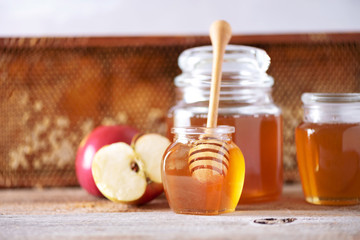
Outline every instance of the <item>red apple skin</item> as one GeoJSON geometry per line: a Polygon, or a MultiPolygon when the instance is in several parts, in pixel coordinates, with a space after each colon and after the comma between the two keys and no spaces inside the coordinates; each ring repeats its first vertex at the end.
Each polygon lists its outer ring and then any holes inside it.
{"type": "Polygon", "coordinates": [[[100,126],[95,129],[87,136],[82,140],[78,148],[75,165],[77,178],[80,185],[83,188],[92,195],[97,196],[103,196],[97,187],[94,181],[91,168],[93,159],[95,154],[98,150],[104,146],[109,145],[113,143],[120,142],[131,144],[132,140],[135,135],[139,133],[138,129],[125,125],[113,125],[111,126],[100,126]]]}
{"type": "Polygon", "coordinates": [[[164,190],[163,185],[164,184],[160,183],[150,182],[152,183],[148,183],[144,194],[143,193],[142,197],[134,201],[129,202],[125,202],[128,204],[135,205],[142,205],[147,203],[151,201],[157,197],[161,194],[162,194],[164,190]]]}

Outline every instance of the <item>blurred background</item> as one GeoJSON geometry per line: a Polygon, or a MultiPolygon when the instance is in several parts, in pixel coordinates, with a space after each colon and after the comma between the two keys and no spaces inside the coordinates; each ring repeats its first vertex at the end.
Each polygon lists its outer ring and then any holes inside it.
{"type": "Polygon", "coordinates": [[[232,44],[249,45],[265,49],[271,58],[271,65],[268,73],[274,77],[273,97],[276,104],[282,108],[284,120],[284,181],[299,181],[295,156],[294,129],[301,122],[302,114],[300,97],[303,92],[360,92],[360,0],[221,0],[144,1],[138,0],[113,0],[103,1],[89,0],[55,1],[0,0],[0,132],[0,187],[64,186],[77,185],[74,163],[77,148],[81,140],[95,127],[102,124],[129,124],[145,132],[166,133],[166,118],[168,110],[175,104],[174,77],[181,73],[176,60],[181,52],[192,47],[210,44],[208,33],[209,26],[216,19],[226,19],[233,27],[232,44]]]}

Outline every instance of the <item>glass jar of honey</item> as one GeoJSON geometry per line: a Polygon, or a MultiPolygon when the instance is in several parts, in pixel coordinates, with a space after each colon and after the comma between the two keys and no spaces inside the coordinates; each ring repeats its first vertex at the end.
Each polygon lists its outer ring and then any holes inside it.
{"type": "Polygon", "coordinates": [[[303,190],[306,201],[313,204],[326,205],[340,205],[355,204],[360,202],[360,94],[353,93],[345,94],[321,93],[303,93],[302,98],[304,113],[303,121],[295,130],[298,167],[301,178],[303,190]]]}
{"type": "MultiPolygon", "coordinates": [[[[243,192],[239,202],[246,203],[275,200],[282,194],[282,173],[283,169],[282,154],[282,123],[281,110],[273,103],[271,92],[274,81],[266,72],[270,64],[270,58],[264,50],[252,47],[244,46],[228,45],[225,52],[224,59],[220,95],[218,124],[234,126],[236,130],[232,135],[234,142],[243,152],[246,164],[246,174],[243,192]]],[[[168,135],[170,139],[173,137],[170,131],[173,127],[205,126],[207,118],[211,79],[212,61],[212,46],[204,46],[185,50],[180,56],[178,60],[182,73],[175,78],[177,104],[169,111],[167,119],[168,127],[168,135]]]]}
{"type": "Polygon", "coordinates": [[[164,154],[164,158],[162,164],[162,177],[165,193],[171,209],[176,213],[212,215],[234,211],[238,203],[243,187],[245,171],[245,167],[244,158],[241,151],[232,141],[232,133],[234,133],[234,127],[226,126],[220,126],[216,128],[195,127],[181,128],[173,128],[174,140],[164,154]]]}

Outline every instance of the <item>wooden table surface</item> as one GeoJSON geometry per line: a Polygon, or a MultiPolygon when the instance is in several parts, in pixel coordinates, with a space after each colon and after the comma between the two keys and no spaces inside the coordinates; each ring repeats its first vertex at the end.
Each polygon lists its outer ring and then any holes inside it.
{"type": "Polygon", "coordinates": [[[164,196],[162,196],[150,203],[141,207],[128,206],[111,202],[105,199],[90,196],[83,190],[79,188],[33,189],[14,189],[0,190],[0,239],[262,239],[334,239],[338,240],[349,239],[360,239],[360,205],[346,206],[316,206],[306,203],[303,198],[300,185],[284,185],[284,193],[280,200],[274,202],[257,204],[239,205],[236,212],[215,216],[178,215],[171,211],[164,196]]]}

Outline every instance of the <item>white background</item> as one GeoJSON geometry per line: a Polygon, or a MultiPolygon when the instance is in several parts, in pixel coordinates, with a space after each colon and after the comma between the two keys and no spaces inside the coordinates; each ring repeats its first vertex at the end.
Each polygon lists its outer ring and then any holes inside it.
{"type": "Polygon", "coordinates": [[[98,35],[107,36],[164,35],[176,35],[207,34],[210,23],[217,19],[226,19],[232,26],[234,34],[260,34],[324,32],[360,32],[360,0],[216,0],[94,0],[0,0],[0,36],[94,36],[98,35]]]}

